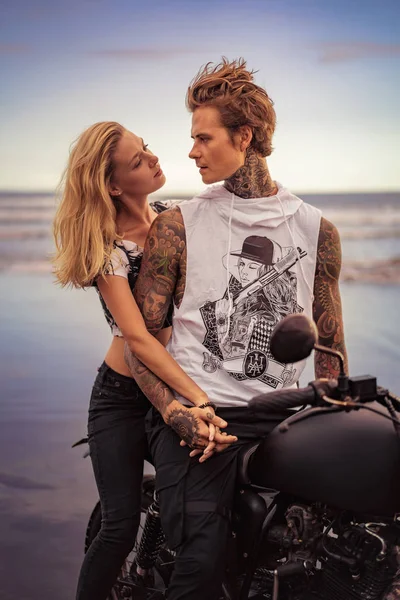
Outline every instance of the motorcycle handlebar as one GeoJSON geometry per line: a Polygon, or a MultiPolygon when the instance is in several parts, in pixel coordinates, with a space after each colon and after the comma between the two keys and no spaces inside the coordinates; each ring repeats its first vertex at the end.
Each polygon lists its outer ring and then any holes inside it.
{"type": "Polygon", "coordinates": [[[282,389],[263,395],[258,396],[250,401],[249,406],[254,409],[260,410],[264,412],[271,412],[285,410],[300,407],[304,405],[316,405],[320,399],[325,395],[332,396],[336,396],[337,384],[336,380],[321,379],[311,382],[306,388],[300,388],[282,389]]]}

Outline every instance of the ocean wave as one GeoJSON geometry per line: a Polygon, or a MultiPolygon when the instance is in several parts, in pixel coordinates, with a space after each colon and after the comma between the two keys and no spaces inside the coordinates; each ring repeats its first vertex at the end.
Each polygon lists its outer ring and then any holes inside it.
{"type": "Polygon", "coordinates": [[[0,191],[0,208],[7,208],[16,209],[28,207],[40,207],[42,206],[52,208],[54,209],[58,203],[54,195],[50,195],[46,196],[40,195],[17,196],[3,195],[0,191]]]}
{"type": "MultiPolygon", "coordinates": [[[[344,261],[341,272],[341,281],[348,283],[370,283],[378,285],[384,285],[391,284],[400,285],[400,256],[388,259],[376,260],[352,260],[344,261]]],[[[52,270],[52,266],[49,259],[43,258],[31,260],[12,259],[10,258],[6,261],[0,261],[0,271],[4,273],[38,274],[43,273],[51,274],[52,270]]]]}
{"type": "MultiPolygon", "coordinates": [[[[42,218],[37,214],[35,219],[27,219],[17,220],[11,218],[7,220],[0,221],[0,240],[51,238],[52,230],[52,224],[50,219],[42,218]]],[[[338,228],[342,240],[384,239],[400,239],[400,227],[393,223],[388,223],[388,227],[371,227],[370,223],[363,227],[358,223],[356,227],[346,222],[346,226],[337,224],[332,220],[338,228]]]]}
{"type": "Polygon", "coordinates": [[[341,280],[348,282],[358,282],[380,284],[400,284],[400,257],[393,257],[388,259],[374,260],[363,260],[345,261],[342,266],[341,275],[341,280]]]}
{"type": "Polygon", "coordinates": [[[51,223],[54,216],[54,210],[43,208],[42,210],[32,209],[25,209],[20,211],[16,211],[0,210],[0,223],[4,223],[16,222],[14,223],[26,222],[45,221],[51,223]]]}
{"type": "Polygon", "coordinates": [[[52,266],[49,260],[43,259],[39,259],[37,260],[25,260],[20,262],[16,261],[14,262],[8,261],[6,262],[0,261],[0,272],[15,273],[33,274],[44,273],[52,273],[52,266]]]}
{"type": "Polygon", "coordinates": [[[54,201],[50,202],[45,200],[32,202],[27,201],[23,202],[16,202],[12,201],[6,202],[0,200],[0,210],[10,212],[18,212],[22,210],[50,210],[54,213],[56,209],[56,205],[54,201]]]}
{"type": "Polygon", "coordinates": [[[380,228],[375,229],[375,228],[370,229],[364,228],[345,229],[339,227],[340,237],[343,239],[353,240],[374,239],[395,239],[400,238],[400,228],[395,227],[393,228],[389,227],[384,229],[380,228]]]}
{"type": "Polygon", "coordinates": [[[338,227],[351,225],[359,227],[372,226],[387,226],[400,225],[400,208],[397,206],[383,206],[378,208],[354,207],[350,207],[330,208],[322,211],[323,216],[338,227]]]}
{"type": "MultiPolygon", "coordinates": [[[[372,227],[377,227],[381,229],[400,227],[400,202],[389,201],[363,204],[345,203],[331,203],[321,205],[323,216],[334,224],[340,231],[345,228],[357,230],[372,227]]],[[[28,197],[16,198],[2,197],[0,193],[0,225],[15,224],[23,224],[45,222],[50,226],[56,211],[56,200],[52,197],[28,197]]],[[[358,237],[364,237],[361,232],[358,237]]],[[[356,238],[357,233],[351,234],[356,238]]],[[[316,201],[315,205],[320,206],[316,201]]],[[[373,234],[365,234],[369,236],[373,234]]]]}
{"type": "Polygon", "coordinates": [[[48,227],[41,229],[10,229],[12,228],[1,230],[0,228],[0,240],[15,240],[38,239],[50,239],[50,231],[48,227]]]}

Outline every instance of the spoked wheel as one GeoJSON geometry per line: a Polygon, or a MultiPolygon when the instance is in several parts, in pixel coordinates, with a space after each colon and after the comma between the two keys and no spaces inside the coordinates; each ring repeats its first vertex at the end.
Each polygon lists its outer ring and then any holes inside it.
{"type": "MultiPolygon", "coordinates": [[[[154,564],[144,577],[139,575],[136,570],[135,558],[139,548],[145,526],[148,509],[153,501],[155,478],[151,475],[143,477],[142,486],[141,517],[137,536],[133,550],[126,558],[117,581],[112,590],[109,600],[162,600],[165,595],[174,565],[174,553],[168,549],[165,543],[162,545],[154,564]]],[[[85,554],[101,527],[101,507],[99,501],[92,512],[87,528],[85,540],[85,554]]]]}

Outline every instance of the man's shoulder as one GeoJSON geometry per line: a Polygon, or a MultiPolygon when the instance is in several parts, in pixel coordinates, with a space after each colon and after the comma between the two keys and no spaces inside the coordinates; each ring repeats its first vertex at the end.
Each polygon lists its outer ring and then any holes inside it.
{"type": "Polygon", "coordinates": [[[183,219],[181,211],[178,205],[175,205],[170,208],[159,213],[155,219],[153,224],[163,224],[163,225],[171,223],[172,224],[179,224],[183,225],[183,219]]]}
{"type": "Polygon", "coordinates": [[[151,246],[163,246],[168,254],[167,246],[169,248],[173,247],[182,251],[186,243],[186,237],[184,221],[180,210],[178,206],[175,206],[157,215],[151,226],[148,236],[148,244],[151,246]]]}
{"type": "Polygon", "coordinates": [[[339,232],[337,228],[332,222],[325,218],[326,217],[321,216],[320,227],[320,237],[328,238],[326,237],[328,237],[334,241],[338,240],[340,239],[339,232]]]}
{"type": "Polygon", "coordinates": [[[295,196],[301,201],[300,210],[300,212],[303,212],[311,214],[318,216],[322,219],[322,213],[321,209],[306,200],[304,200],[300,197],[295,196]]]}
{"type": "Polygon", "coordinates": [[[186,218],[200,210],[203,203],[207,198],[206,193],[207,190],[188,199],[171,201],[170,207],[159,214],[156,218],[154,222],[158,224],[168,225],[169,224],[176,226],[178,225],[184,228],[185,226],[185,219],[186,218]]]}
{"type": "Polygon", "coordinates": [[[333,224],[322,216],[318,240],[317,259],[317,264],[323,265],[323,268],[318,270],[321,279],[326,279],[326,274],[329,270],[330,283],[338,280],[340,275],[342,257],[341,252],[341,247],[340,236],[338,230],[333,224]]]}

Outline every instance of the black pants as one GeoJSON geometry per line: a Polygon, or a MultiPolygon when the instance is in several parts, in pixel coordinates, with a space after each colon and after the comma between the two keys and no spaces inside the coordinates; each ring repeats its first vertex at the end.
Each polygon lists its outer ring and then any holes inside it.
{"type": "Polygon", "coordinates": [[[159,494],[162,524],[169,546],[177,551],[175,568],[168,591],[168,600],[217,600],[221,590],[230,524],[229,518],[234,498],[238,455],[243,445],[263,439],[288,413],[275,414],[262,421],[249,409],[219,409],[217,414],[228,422],[227,432],[238,436],[239,441],[202,464],[198,462],[198,458],[189,458],[190,449],[179,446],[179,438],[171,428],[165,425],[161,417],[154,409],[149,412],[146,421],[150,449],[156,468],[156,486],[159,494]]]}
{"type": "Polygon", "coordinates": [[[141,485],[144,459],[147,449],[147,442],[145,434],[144,418],[150,407],[150,403],[142,393],[134,380],[117,373],[103,363],[94,384],[90,402],[88,427],[90,454],[101,503],[102,515],[102,525],[99,533],[92,543],[86,555],[82,566],[78,583],[76,600],[106,600],[124,561],[134,544],[140,518],[141,485]]]}

